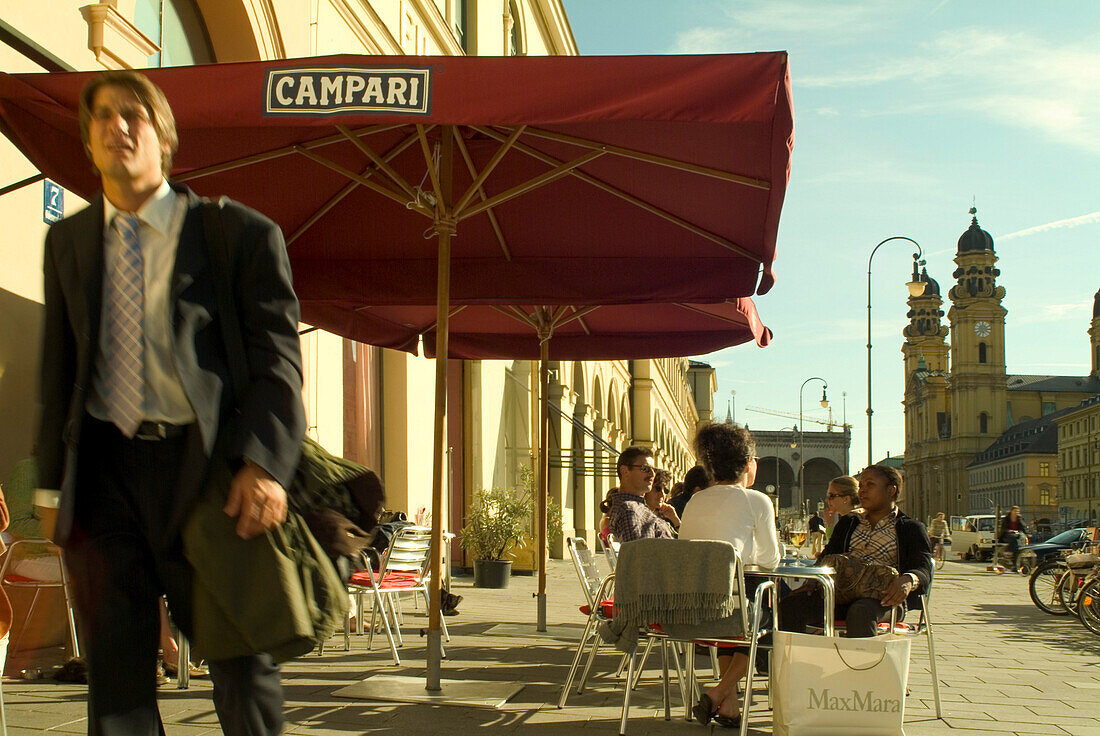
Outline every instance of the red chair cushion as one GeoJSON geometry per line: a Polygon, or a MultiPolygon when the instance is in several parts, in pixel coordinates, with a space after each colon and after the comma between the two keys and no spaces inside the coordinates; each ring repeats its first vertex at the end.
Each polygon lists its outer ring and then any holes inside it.
{"type": "Polygon", "coordinates": [[[380,581],[378,572],[362,570],[352,574],[348,584],[369,588],[373,579],[380,589],[407,589],[421,586],[421,575],[416,572],[399,572],[395,571],[387,572],[380,581]]]}
{"type": "MultiPolygon", "coordinates": [[[[606,618],[614,618],[614,599],[612,598],[603,601],[599,604],[600,610],[600,615],[606,618]]],[[[586,616],[590,614],[591,610],[590,605],[587,604],[580,606],[580,612],[586,616]]]]}

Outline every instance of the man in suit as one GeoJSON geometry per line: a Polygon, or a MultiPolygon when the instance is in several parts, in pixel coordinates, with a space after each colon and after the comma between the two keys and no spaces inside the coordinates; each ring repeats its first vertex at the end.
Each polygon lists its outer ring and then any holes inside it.
{"type": "MultiPolygon", "coordinates": [[[[178,141],[172,111],[159,87],[135,72],[109,72],[92,79],[81,94],[79,117],[85,148],[101,179],[103,191],[87,208],[50,227],[44,252],[45,316],[41,385],[42,413],[38,440],[41,487],[60,489],[61,501],[55,541],[66,550],[89,667],[89,734],[137,736],[162,733],[155,691],[159,596],[165,595],[174,620],[184,633],[191,632],[193,571],[182,552],[181,529],[197,497],[212,459],[225,459],[235,471],[224,512],[237,519],[236,532],[247,539],[283,522],[287,507],[286,488],[295,470],[304,428],[298,312],[283,235],[272,221],[234,202],[223,206],[221,221],[236,266],[231,277],[247,354],[249,383],[244,395],[234,397],[216,302],[212,263],[207,260],[201,200],[186,188],[166,182],[178,141]]],[[[267,654],[210,663],[216,709],[226,734],[275,734],[282,728],[282,695],[278,668],[267,654]]]]}

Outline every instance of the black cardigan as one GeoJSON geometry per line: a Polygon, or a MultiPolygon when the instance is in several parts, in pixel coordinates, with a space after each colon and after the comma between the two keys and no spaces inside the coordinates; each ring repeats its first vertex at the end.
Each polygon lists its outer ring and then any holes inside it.
{"type": "MultiPolygon", "coordinates": [[[[918,583],[907,598],[907,607],[911,610],[920,608],[919,593],[928,591],[932,579],[933,567],[930,541],[924,524],[908,517],[898,510],[896,522],[896,531],[898,540],[899,574],[912,573],[918,577],[918,583]]],[[[853,513],[839,519],[823,554],[844,554],[849,552],[851,537],[861,518],[853,513]]]]}

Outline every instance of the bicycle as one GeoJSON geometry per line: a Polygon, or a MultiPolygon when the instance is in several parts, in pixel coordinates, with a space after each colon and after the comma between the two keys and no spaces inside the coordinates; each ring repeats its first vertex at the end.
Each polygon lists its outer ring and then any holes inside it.
{"type": "Polygon", "coordinates": [[[1062,604],[1062,597],[1059,593],[1059,587],[1063,582],[1069,569],[1068,565],[1062,557],[1051,557],[1039,563],[1029,575],[1029,594],[1034,604],[1042,611],[1051,615],[1068,615],[1070,611],[1062,604]]]}
{"type": "Polygon", "coordinates": [[[950,544],[950,538],[937,537],[933,550],[932,555],[935,570],[939,570],[942,569],[945,561],[946,555],[945,547],[950,544]]]}
{"type": "Polygon", "coordinates": [[[1095,570],[1090,580],[1083,585],[1078,597],[1078,616],[1084,626],[1095,634],[1100,635],[1100,578],[1095,570]]]}

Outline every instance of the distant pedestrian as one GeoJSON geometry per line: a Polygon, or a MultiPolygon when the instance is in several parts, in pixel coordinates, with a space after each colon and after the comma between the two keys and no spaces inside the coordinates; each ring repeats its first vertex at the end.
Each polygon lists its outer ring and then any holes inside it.
{"type": "Polygon", "coordinates": [[[826,524],[820,512],[815,512],[810,518],[807,525],[808,533],[808,538],[811,548],[811,554],[815,556],[819,554],[824,547],[825,541],[826,524]]]}

